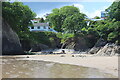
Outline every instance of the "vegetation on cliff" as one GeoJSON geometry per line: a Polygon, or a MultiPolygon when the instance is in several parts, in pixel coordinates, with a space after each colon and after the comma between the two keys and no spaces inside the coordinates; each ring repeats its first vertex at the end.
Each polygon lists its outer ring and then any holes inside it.
{"type": "MultiPolygon", "coordinates": [[[[119,18],[120,14],[120,1],[117,2],[113,2],[113,4],[109,7],[106,9],[107,14],[108,13],[106,17],[107,17],[107,19],[99,21],[94,21],[88,20],[90,21],[90,25],[88,26],[86,25],[86,21],[88,21],[85,14],[81,13],[79,9],[73,6],[65,6],[59,9],[56,9],[58,8],[52,10],[52,12],[48,17],[47,15],[47,19],[51,24],[51,26],[55,26],[53,28],[59,32],[60,32],[64,33],[61,35],[64,37],[60,37],[62,43],[66,41],[71,38],[76,38],[81,36],[81,33],[84,38],[85,36],[86,43],[90,44],[87,46],[92,47],[93,47],[96,42],[99,38],[103,38],[105,40],[109,42],[114,43],[120,44],[120,16],[119,18]],[[91,37],[92,39],[92,44],[91,41],[91,37]],[[89,37],[86,37],[87,36],[89,37]]],[[[100,18],[96,16],[95,19],[99,19],[100,18]]]]}
{"type": "MultiPolygon", "coordinates": [[[[51,27],[58,31],[58,33],[46,32],[30,32],[28,28],[29,25],[33,25],[32,24],[30,20],[34,19],[36,15],[29,7],[20,2],[12,2],[14,3],[7,2],[3,2],[2,7],[2,16],[12,28],[18,35],[22,44],[22,42],[26,43],[35,44],[41,43],[46,45],[50,47],[56,48],[56,47],[60,48],[62,45],[70,40],[73,40],[74,43],[78,44],[78,41],[75,39],[79,39],[80,41],[80,38],[86,42],[89,48],[93,47],[99,38],[103,38],[105,40],[109,42],[120,44],[120,16],[120,1],[118,2],[113,2],[113,4],[105,11],[108,11],[108,14],[107,19],[99,21],[90,21],[90,25],[88,27],[86,22],[87,20],[88,22],[87,17],[84,13],[81,13],[79,9],[77,7],[71,6],[64,6],[59,9],[56,8],[52,10],[52,13],[46,17],[46,20],[43,19],[43,18],[39,21],[42,22],[49,22],[51,27]]],[[[98,15],[94,18],[99,19],[98,15]]]]}
{"type": "Polygon", "coordinates": [[[33,38],[30,36],[30,32],[29,31],[28,26],[31,25],[31,21],[30,20],[34,18],[36,15],[32,10],[31,12],[31,10],[28,6],[24,5],[22,4],[24,3],[18,2],[12,2],[14,3],[7,2],[3,2],[2,5],[2,15],[3,19],[7,21],[7,22],[10,26],[18,35],[21,41],[24,40],[29,40],[33,38]]]}

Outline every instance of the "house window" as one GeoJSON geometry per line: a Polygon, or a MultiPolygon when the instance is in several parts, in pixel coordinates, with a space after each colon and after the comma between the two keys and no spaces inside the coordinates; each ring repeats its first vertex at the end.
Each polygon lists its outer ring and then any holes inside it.
{"type": "Polygon", "coordinates": [[[44,29],[46,29],[46,26],[44,26],[44,29]]]}
{"type": "Polygon", "coordinates": [[[34,27],[31,27],[31,29],[34,29],[34,27]]]}
{"type": "Polygon", "coordinates": [[[40,26],[38,26],[37,29],[40,29],[40,26]]]}

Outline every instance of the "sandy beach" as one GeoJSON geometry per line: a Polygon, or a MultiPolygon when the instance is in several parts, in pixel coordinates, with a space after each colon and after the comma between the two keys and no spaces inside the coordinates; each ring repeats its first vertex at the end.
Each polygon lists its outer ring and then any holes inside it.
{"type": "MultiPolygon", "coordinates": [[[[25,60],[38,60],[47,61],[59,63],[66,64],[68,64],[82,66],[87,67],[96,68],[106,73],[109,73],[115,75],[117,78],[118,76],[118,57],[116,56],[109,57],[97,56],[86,55],[82,55],[82,58],[80,54],[74,54],[74,56],[71,54],[60,54],[58,55],[29,55],[13,56],[9,56],[10,57],[20,57],[22,58],[18,58],[16,59],[25,60]]],[[[8,57],[8,56],[4,56],[4,57],[8,57]]]]}

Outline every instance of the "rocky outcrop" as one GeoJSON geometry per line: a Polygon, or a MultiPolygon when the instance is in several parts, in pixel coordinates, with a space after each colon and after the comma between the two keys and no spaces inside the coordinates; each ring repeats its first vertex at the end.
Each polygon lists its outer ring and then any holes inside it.
{"type": "Polygon", "coordinates": [[[76,37],[78,38],[71,38],[66,41],[62,46],[62,48],[69,49],[73,49],[77,51],[80,50],[78,51],[82,51],[88,49],[88,47],[85,39],[81,37],[76,37]]]}
{"type": "Polygon", "coordinates": [[[106,45],[99,50],[96,54],[96,55],[103,56],[112,56],[120,54],[120,46],[113,43],[114,44],[108,43],[106,45]]]}
{"type": "Polygon", "coordinates": [[[22,46],[22,49],[25,51],[29,51],[31,48],[31,41],[29,40],[21,40],[20,42],[22,46]]]}
{"type": "Polygon", "coordinates": [[[17,35],[12,29],[9,25],[4,19],[2,22],[2,54],[5,55],[15,55],[24,54],[24,53],[21,46],[19,39],[17,35]]]}
{"type": "Polygon", "coordinates": [[[101,48],[101,47],[105,46],[106,42],[107,43],[104,39],[100,38],[95,45],[88,53],[92,54],[96,54],[101,48]]]}
{"type": "Polygon", "coordinates": [[[113,43],[108,43],[104,40],[102,38],[100,39],[99,39],[97,43],[95,45],[88,53],[93,54],[97,56],[112,56],[120,54],[120,46],[113,43]]]}
{"type": "Polygon", "coordinates": [[[91,49],[90,50],[88,53],[89,54],[95,54],[99,51],[101,47],[94,47],[91,49]]]}
{"type": "Polygon", "coordinates": [[[55,39],[51,41],[51,45],[49,47],[54,49],[57,48],[61,48],[61,39],[60,39],[56,37],[52,37],[55,39]]]}
{"type": "Polygon", "coordinates": [[[37,52],[43,50],[49,49],[50,48],[46,45],[39,43],[40,44],[35,44],[31,46],[31,48],[29,52],[37,52]]]}
{"type": "Polygon", "coordinates": [[[94,47],[102,47],[106,45],[107,41],[106,41],[102,38],[100,38],[96,43],[94,47]]]}

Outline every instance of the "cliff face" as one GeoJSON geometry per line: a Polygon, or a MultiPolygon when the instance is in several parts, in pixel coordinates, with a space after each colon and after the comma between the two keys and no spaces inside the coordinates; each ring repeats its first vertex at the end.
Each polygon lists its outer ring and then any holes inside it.
{"type": "Polygon", "coordinates": [[[19,39],[17,35],[12,29],[9,25],[5,20],[2,20],[2,54],[5,55],[15,55],[24,54],[24,53],[21,46],[19,39]]]}
{"type": "Polygon", "coordinates": [[[80,37],[78,38],[72,38],[66,41],[62,46],[62,48],[69,49],[73,49],[78,51],[79,50],[80,51],[88,49],[87,43],[86,42],[84,38],[80,37]]]}

